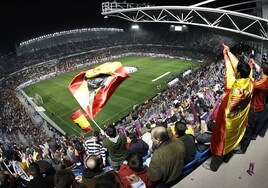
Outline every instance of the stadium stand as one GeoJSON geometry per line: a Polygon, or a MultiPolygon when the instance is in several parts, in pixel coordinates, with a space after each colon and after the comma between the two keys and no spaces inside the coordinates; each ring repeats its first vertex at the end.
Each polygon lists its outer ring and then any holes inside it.
{"type": "MultiPolygon", "coordinates": [[[[68,43],[68,37],[62,36],[55,45],[51,45],[51,40],[41,48],[34,46],[35,41],[31,41],[33,46],[26,50],[18,49],[18,55],[14,54],[5,55],[0,58],[1,72],[0,78],[1,80],[0,115],[1,153],[2,159],[0,168],[14,174],[13,170],[8,166],[15,160],[30,163],[30,162],[45,159],[51,162],[56,170],[67,168],[65,163],[61,162],[70,159],[75,149],[75,143],[84,141],[83,139],[77,138],[72,138],[67,135],[64,135],[39,115],[23,95],[20,94],[18,86],[31,80],[30,84],[37,82],[42,76],[49,75],[55,76],[67,72],[95,63],[101,62],[113,56],[130,53],[145,55],[150,53],[202,60],[203,63],[189,75],[183,78],[179,84],[160,93],[160,95],[150,100],[145,104],[136,107],[130,115],[119,120],[115,124],[118,129],[125,129],[137,124],[148,125],[160,124],[169,128],[174,123],[173,116],[177,119],[183,119],[194,128],[193,134],[196,136],[203,133],[198,123],[193,119],[193,114],[189,109],[189,101],[187,102],[186,98],[190,98],[195,107],[200,117],[213,108],[217,101],[223,91],[223,81],[224,69],[220,53],[219,46],[222,41],[226,41],[230,46],[244,50],[249,56],[251,49],[248,45],[243,45],[234,39],[230,37],[215,35],[209,31],[201,29],[192,33],[191,32],[180,35],[174,34],[145,32],[137,35],[134,42],[129,33],[116,33],[111,35],[106,33],[103,37],[87,38],[87,40],[75,40],[68,43]],[[208,89],[214,87],[217,83],[221,86],[218,90],[208,89]],[[158,106],[164,106],[164,112],[158,106]],[[194,77],[196,81],[192,82],[194,77]],[[66,41],[62,42],[65,37],[66,41]]],[[[188,175],[201,164],[210,156],[209,149],[205,145],[205,150],[197,152],[194,160],[189,163],[184,165],[183,176],[188,175]]],[[[25,180],[20,180],[12,187],[18,187],[25,184],[25,180]]],[[[181,72],[169,79],[182,78],[181,72]]],[[[76,169],[74,174],[78,175],[84,174],[76,169]]]]}

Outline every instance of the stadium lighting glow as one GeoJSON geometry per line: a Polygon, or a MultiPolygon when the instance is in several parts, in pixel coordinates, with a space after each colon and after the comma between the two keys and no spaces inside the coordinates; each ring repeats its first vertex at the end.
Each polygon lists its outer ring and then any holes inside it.
{"type": "Polygon", "coordinates": [[[175,31],[182,31],[182,26],[175,26],[175,31]]]}
{"type": "Polygon", "coordinates": [[[37,38],[30,39],[27,41],[22,42],[18,45],[21,47],[25,45],[29,44],[33,42],[39,41],[43,39],[54,37],[55,37],[68,34],[77,33],[85,32],[96,31],[114,31],[123,32],[123,29],[111,28],[83,28],[81,29],[76,29],[67,31],[63,31],[52,33],[54,34],[49,34],[37,37],[37,38]]]}
{"type": "Polygon", "coordinates": [[[139,29],[139,26],[137,25],[132,25],[132,27],[130,28],[135,29],[139,29]]]}

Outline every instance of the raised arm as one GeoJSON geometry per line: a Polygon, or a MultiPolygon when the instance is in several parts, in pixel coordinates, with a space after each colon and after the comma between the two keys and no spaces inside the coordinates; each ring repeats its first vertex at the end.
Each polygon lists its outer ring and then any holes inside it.
{"type": "Polygon", "coordinates": [[[231,53],[229,47],[227,45],[223,44],[222,45],[224,58],[226,71],[225,80],[225,87],[226,89],[230,89],[235,81],[236,77],[236,68],[238,63],[238,59],[231,53]]]}

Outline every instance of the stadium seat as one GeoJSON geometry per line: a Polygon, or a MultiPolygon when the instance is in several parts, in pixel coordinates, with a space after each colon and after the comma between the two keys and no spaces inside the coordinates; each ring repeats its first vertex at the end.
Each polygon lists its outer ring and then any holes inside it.
{"type": "Polygon", "coordinates": [[[203,163],[203,162],[209,158],[211,154],[210,149],[211,148],[207,148],[205,151],[201,152],[197,150],[195,156],[195,157],[198,161],[199,164],[203,163]]]}
{"type": "Polygon", "coordinates": [[[106,171],[113,170],[112,166],[106,166],[101,169],[104,171],[106,171]]]}
{"type": "Polygon", "coordinates": [[[188,174],[192,172],[196,167],[199,161],[198,158],[195,157],[193,160],[183,166],[182,174],[183,176],[188,174]]]}
{"type": "Polygon", "coordinates": [[[82,174],[82,173],[80,169],[76,168],[74,168],[73,170],[72,168],[72,173],[73,173],[75,177],[83,175],[82,174]]]}

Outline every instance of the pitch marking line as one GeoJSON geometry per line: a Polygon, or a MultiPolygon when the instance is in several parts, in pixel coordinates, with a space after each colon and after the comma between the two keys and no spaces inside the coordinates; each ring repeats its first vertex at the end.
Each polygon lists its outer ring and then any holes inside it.
{"type": "MultiPolygon", "coordinates": [[[[61,120],[62,120],[62,122],[66,124],[66,125],[75,131],[76,133],[81,134],[80,132],[75,129],[74,128],[73,126],[67,123],[64,119],[59,116],[58,117],[55,113],[55,116],[61,120]]],[[[51,108],[50,108],[44,104],[43,105],[45,106],[49,109],[51,110],[51,108]]],[[[59,125],[55,123],[58,127],[59,126],[60,129],[61,127],[59,125]]],[[[52,120],[51,120],[51,121],[55,122],[52,120]]],[[[65,131],[64,130],[64,132],[65,132],[65,131]]]]}
{"type": "Polygon", "coordinates": [[[169,74],[170,74],[170,72],[166,72],[166,73],[158,77],[151,81],[154,82],[163,77],[169,74]]]}

